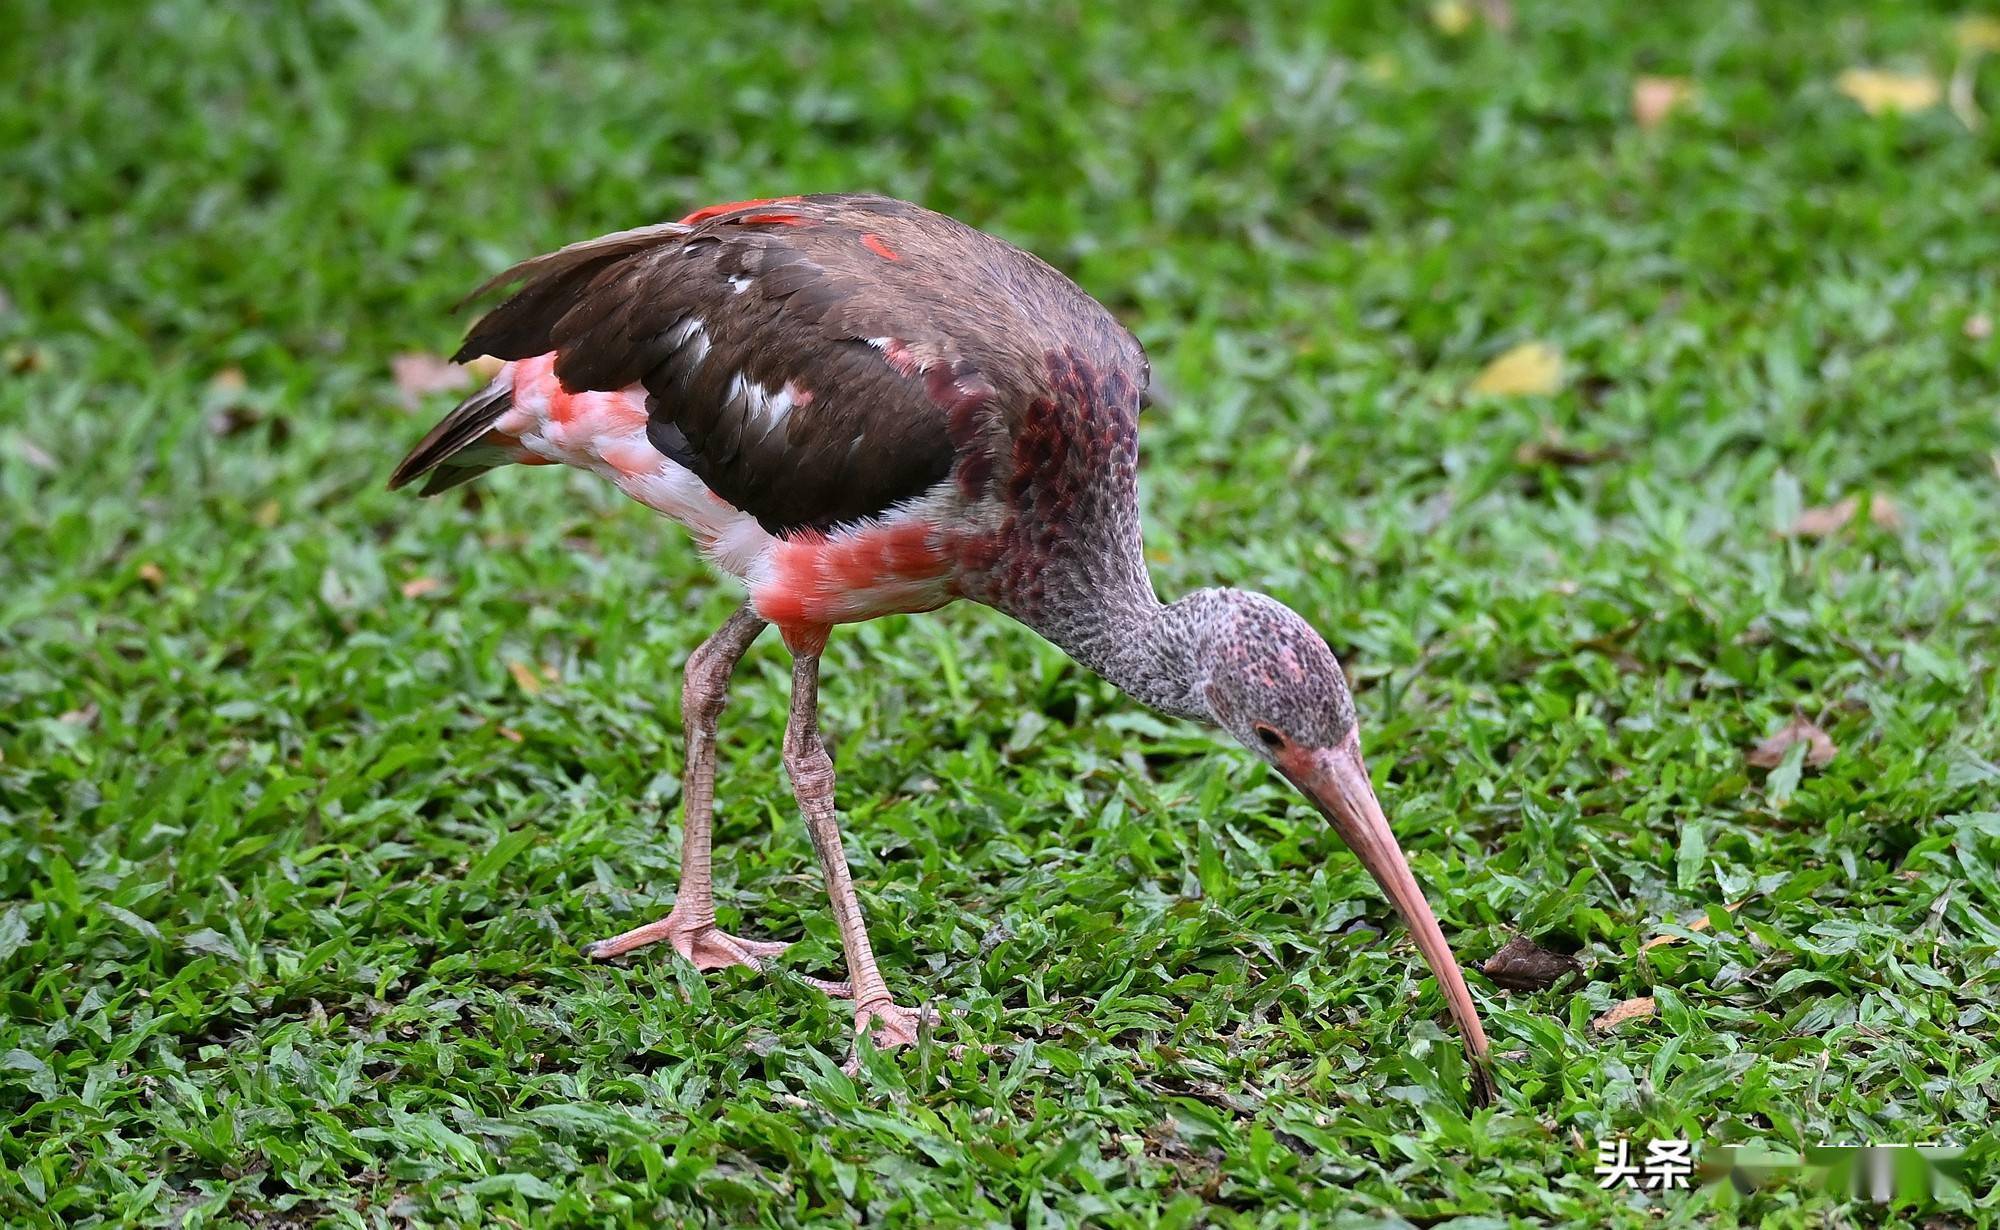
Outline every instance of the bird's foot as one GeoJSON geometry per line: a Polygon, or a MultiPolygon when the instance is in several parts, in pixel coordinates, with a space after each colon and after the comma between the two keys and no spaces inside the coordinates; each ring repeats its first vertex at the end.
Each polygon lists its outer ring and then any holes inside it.
{"type": "MultiPolygon", "coordinates": [[[[888,1050],[913,1045],[918,1041],[919,1030],[926,1024],[936,1025],[939,1015],[929,1007],[906,1008],[885,999],[857,1007],[855,1014],[855,1032],[857,1039],[866,1032],[879,1050],[888,1050]]],[[[842,1068],[851,1075],[858,1071],[859,1056],[858,1048],[842,1068]]]]}
{"type": "Polygon", "coordinates": [[[711,921],[703,921],[682,915],[678,908],[663,918],[613,937],[585,945],[581,951],[585,957],[596,960],[607,960],[664,940],[670,943],[679,954],[704,971],[736,966],[762,971],[762,959],[778,956],[789,946],[784,943],[746,939],[723,932],[711,921]]]}

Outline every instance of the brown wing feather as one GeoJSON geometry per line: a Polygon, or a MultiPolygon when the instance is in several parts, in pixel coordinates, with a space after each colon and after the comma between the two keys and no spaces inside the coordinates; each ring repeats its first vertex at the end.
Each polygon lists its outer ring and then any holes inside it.
{"type": "Polygon", "coordinates": [[[692,214],[687,221],[620,232],[521,263],[487,285],[525,278],[522,288],[476,323],[459,355],[514,359],[555,351],[557,377],[571,391],[646,387],[654,444],[690,468],[714,491],[776,532],[825,527],[870,516],[937,486],[967,454],[992,455],[989,440],[1010,434],[1013,417],[1046,378],[1048,353],[1082,346],[1144,386],[1145,360],[1135,340],[1103,309],[1058,272],[1018,249],[918,206],[879,197],[823,196],[750,203],[692,214]],[[781,391],[792,405],[780,420],[768,410],[781,391]]]}

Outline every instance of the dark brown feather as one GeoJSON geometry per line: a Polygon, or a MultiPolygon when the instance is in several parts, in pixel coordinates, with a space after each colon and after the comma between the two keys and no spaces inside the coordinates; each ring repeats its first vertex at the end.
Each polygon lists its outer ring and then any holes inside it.
{"type": "MultiPolygon", "coordinates": [[[[453,456],[479,440],[511,405],[511,388],[496,381],[480,390],[451,411],[418,442],[396,467],[389,480],[388,489],[395,490],[441,466],[453,456]]],[[[427,496],[470,479],[486,467],[470,467],[470,472],[442,483],[434,479],[419,493],[427,496]]]]}
{"type": "Polygon", "coordinates": [[[874,515],[943,483],[962,455],[1000,456],[1018,415],[1041,388],[1051,350],[1083,351],[1143,389],[1146,367],[1139,345],[1105,310],[1039,259],[948,218],[904,202],[869,196],[816,196],[698,211],[691,221],[617,233],[524,262],[489,285],[525,278],[522,288],[476,323],[459,355],[517,359],[555,351],[557,376],[570,392],[646,387],[653,443],[774,533],[833,526],[874,515]],[[802,396],[776,429],[755,411],[782,391],[802,396]]]}

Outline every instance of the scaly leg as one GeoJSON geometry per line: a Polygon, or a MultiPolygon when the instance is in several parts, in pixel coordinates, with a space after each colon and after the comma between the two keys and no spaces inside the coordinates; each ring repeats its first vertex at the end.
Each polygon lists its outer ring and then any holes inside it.
{"type": "Polygon", "coordinates": [[[683,790],[685,806],[684,837],[680,884],[672,911],[662,919],[583,947],[586,958],[609,959],[664,939],[703,971],[735,965],[761,969],[760,958],[775,956],[785,950],[786,944],[742,939],[723,932],[716,927],[712,885],[711,844],[717,725],[733,670],[767,624],[746,603],[690,656],[685,671],[682,709],[687,748],[683,790]]]}
{"type": "Polygon", "coordinates": [[[876,1045],[886,1049],[915,1043],[923,1013],[895,1004],[879,971],[865,927],[842,844],[834,795],[834,769],[817,728],[818,654],[795,651],[791,711],[784,739],[784,760],[821,864],[846,957],[857,1034],[871,1028],[876,1045]]]}

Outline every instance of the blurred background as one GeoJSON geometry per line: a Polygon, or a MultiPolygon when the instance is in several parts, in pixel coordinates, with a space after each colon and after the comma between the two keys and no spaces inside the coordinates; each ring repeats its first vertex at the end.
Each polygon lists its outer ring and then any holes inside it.
{"type": "MultiPolygon", "coordinates": [[[[0,861],[0,1207],[17,1223],[536,1224],[592,1219],[1142,1226],[1521,1215],[1592,1225],[1835,1207],[1826,1192],[1643,1194],[1598,1186],[1599,1141],[1970,1143],[1992,1118],[2000,860],[2000,394],[2000,9],[1963,3],[1613,5],[1569,2],[604,5],[9,3],[0,15],[0,861]],[[876,623],[836,637],[826,689],[857,877],[891,984],[953,1013],[936,1048],[841,1077],[843,1015],[783,980],[697,979],[660,960],[586,969],[571,945],[665,908],[676,867],[679,663],[733,604],[675,530],[582,475],[512,470],[429,504],[381,490],[393,461],[458,396],[456,298],[513,259],[726,199],[831,190],[881,190],[952,214],[1044,256],[1109,305],[1149,347],[1159,402],[1142,424],[1148,543],[1163,593],[1219,582],[1267,588],[1317,621],[1355,681],[1378,789],[1463,961],[1477,967],[1518,934],[1554,962],[1475,978],[1505,1062],[1503,1105],[1474,1119],[1436,991],[1363,873],[1261,770],[1127,704],[1029,635],[980,610],[876,623]]],[[[718,843],[725,921],[794,939],[798,969],[830,967],[840,950],[777,764],[784,661],[766,651],[738,678],[718,843]]]]}

